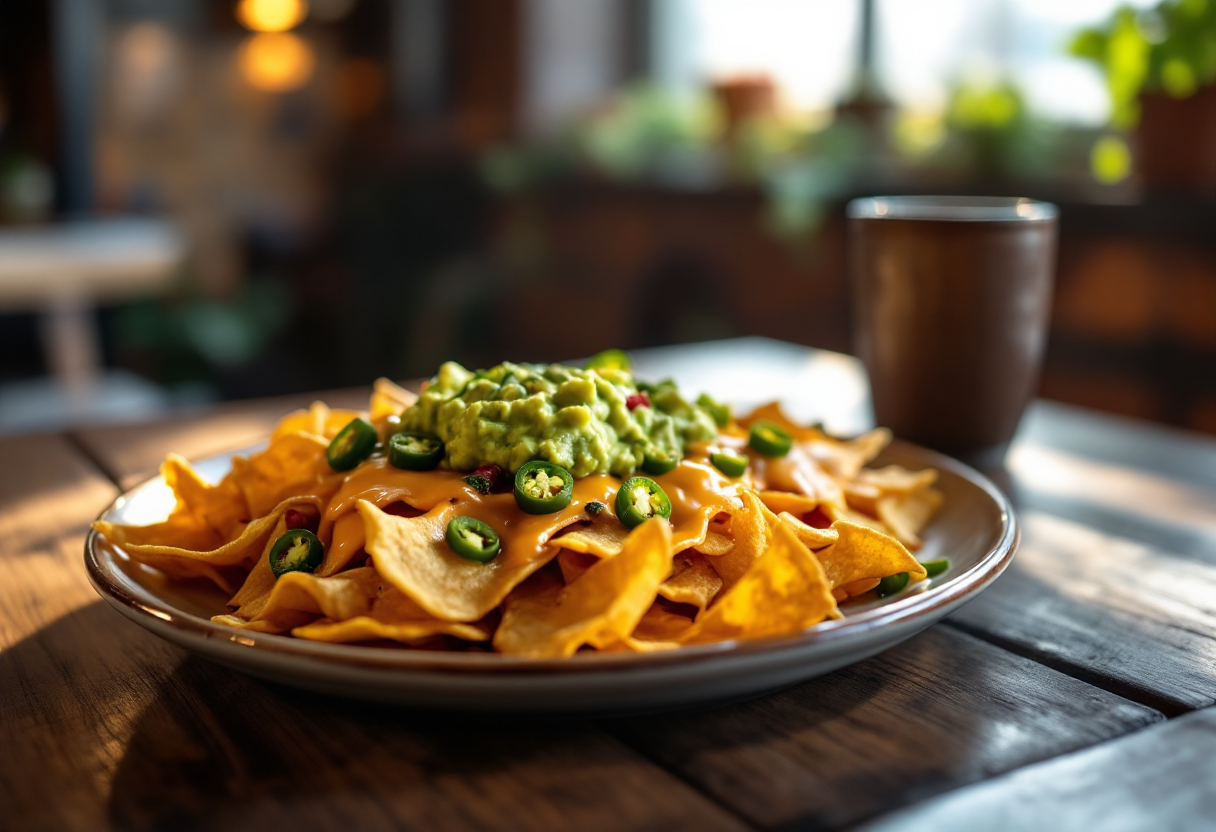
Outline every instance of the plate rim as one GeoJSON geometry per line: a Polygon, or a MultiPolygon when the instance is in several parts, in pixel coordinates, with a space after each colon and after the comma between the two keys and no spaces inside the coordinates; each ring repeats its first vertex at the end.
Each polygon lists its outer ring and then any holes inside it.
{"type": "MultiPolygon", "coordinates": [[[[925,465],[950,472],[980,489],[1000,511],[1001,531],[996,541],[971,568],[948,581],[845,618],[822,622],[795,634],[757,639],[737,639],[645,653],[583,651],[569,658],[528,658],[488,652],[448,652],[327,643],[232,628],[180,610],[145,589],[146,600],[135,595],[112,576],[99,551],[100,533],[91,526],[85,539],[84,560],[89,581],[103,600],[160,637],[165,626],[192,641],[216,642],[325,666],[446,675],[561,675],[651,669],[736,658],[784,654],[819,645],[847,646],[850,641],[862,642],[883,629],[895,630],[919,618],[933,623],[984,590],[1005,571],[1020,545],[1021,527],[1009,498],[988,478],[966,464],[931,449],[896,439],[884,452],[912,456],[925,465]]],[[[163,477],[159,473],[119,494],[96,518],[101,520],[163,477]]],[[[257,444],[200,458],[197,462],[234,457],[255,448],[257,444]]]]}

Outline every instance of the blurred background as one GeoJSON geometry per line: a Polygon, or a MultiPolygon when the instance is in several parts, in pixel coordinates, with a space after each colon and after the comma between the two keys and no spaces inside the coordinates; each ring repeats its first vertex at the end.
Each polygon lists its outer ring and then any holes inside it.
{"type": "Polygon", "coordinates": [[[0,0],[0,432],[161,415],[211,402],[430,375],[440,361],[559,360],[613,346],[629,348],[757,334],[847,352],[850,342],[843,206],[852,196],[909,193],[1020,195],[1061,205],[1061,248],[1043,397],[1216,433],[1216,0],[469,0],[0,0]]]}

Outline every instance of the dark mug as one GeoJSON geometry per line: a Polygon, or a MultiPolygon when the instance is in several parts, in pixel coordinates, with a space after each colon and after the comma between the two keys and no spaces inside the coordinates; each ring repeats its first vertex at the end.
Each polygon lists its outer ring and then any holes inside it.
{"type": "Polygon", "coordinates": [[[854,344],[869,374],[876,421],[892,429],[896,435],[984,466],[1000,463],[1037,384],[1046,342],[1055,260],[1058,210],[1052,204],[1016,198],[914,196],[855,199],[848,206],[854,314],[854,344]]]}

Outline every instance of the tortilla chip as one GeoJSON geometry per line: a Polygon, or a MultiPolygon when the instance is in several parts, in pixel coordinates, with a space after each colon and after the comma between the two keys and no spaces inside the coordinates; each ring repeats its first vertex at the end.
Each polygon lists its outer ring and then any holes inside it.
{"type": "Polygon", "coordinates": [[[673,562],[672,575],[659,586],[658,594],[671,601],[695,606],[700,610],[706,609],[725,584],[705,555],[685,552],[676,556],[673,562]]]}
{"type": "Polygon", "coordinates": [[[794,515],[787,513],[783,513],[779,515],[780,520],[788,524],[805,546],[813,551],[830,545],[838,540],[839,536],[838,530],[833,527],[823,529],[810,526],[794,515]]]}
{"type": "Polygon", "coordinates": [[[327,443],[340,431],[354,419],[365,415],[357,411],[340,409],[332,411],[324,402],[316,401],[306,410],[299,410],[285,416],[276,427],[271,437],[271,444],[289,435],[303,433],[322,439],[327,443]]]}
{"type": "Polygon", "coordinates": [[[396,416],[416,402],[417,395],[401,387],[390,380],[382,377],[375,381],[369,404],[369,419],[372,423],[377,425],[390,416],[396,416]]]}
{"type": "Polygon", "coordinates": [[[369,613],[384,583],[374,569],[363,567],[326,578],[303,572],[289,572],[278,578],[263,598],[256,613],[252,613],[246,604],[246,611],[252,615],[248,618],[237,614],[212,617],[213,621],[239,628],[271,633],[281,633],[306,624],[321,616],[338,622],[369,613]]]}
{"type": "Polygon", "coordinates": [[[601,560],[570,586],[550,589],[532,597],[513,599],[506,605],[502,621],[494,637],[494,647],[502,653],[542,658],[570,657],[584,644],[603,648],[629,637],[654,599],[659,586],[671,570],[671,528],[665,520],[652,519],[635,528],[619,554],[601,560]]]}
{"type": "Polygon", "coordinates": [[[881,494],[894,493],[907,494],[920,491],[932,485],[937,480],[938,472],[931,468],[913,471],[897,465],[889,465],[879,469],[863,469],[857,475],[856,482],[873,487],[881,494]]]}
{"type": "Polygon", "coordinates": [[[599,561],[598,556],[566,549],[562,549],[557,557],[557,561],[562,574],[565,585],[569,585],[579,578],[589,569],[599,561]]]}
{"type": "Polygon", "coordinates": [[[832,589],[832,594],[839,603],[850,598],[859,596],[868,592],[875,588],[880,583],[881,579],[877,578],[869,578],[852,582],[832,589]]]}
{"type": "Polygon", "coordinates": [[[121,526],[104,521],[94,522],[94,527],[110,541],[121,547],[135,560],[175,577],[183,578],[206,577],[226,591],[233,592],[233,580],[221,570],[228,567],[248,569],[262,552],[285,511],[295,505],[310,505],[319,508],[319,499],[305,497],[285,501],[267,515],[246,525],[237,538],[214,549],[199,551],[167,545],[134,542],[150,538],[151,531],[165,524],[148,527],[121,526]]]}
{"type": "Polygon", "coordinates": [[[602,521],[583,526],[576,526],[569,529],[555,539],[563,548],[575,552],[593,555],[599,558],[616,556],[622,550],[630,531],[614,518],[608,518],[602,521]]]}
{"type": "Polygon", "coordinates": [[[734,542],[732,538],[722,533],[714,531],[708,531],[706,535],[706,539],[700,544],[696,546],[696,551],[706,555],[720,557],[730,553],[734,546],[734,542]]]}
{"type": "Polygon", "coordinates": [[[647,610],[631,635],[622,641],[622,645],[637,652],[651,652],[681,647],[680,639],[686,636],[694,624],[693,619],[671,612],[657,603],[647,610]]]}
{"type": "Polygon", "coordinates": [[[174,492],[178,502],[175,512],[185,509],[193,513],[213,529],[222,543],[235,539],[252,516],[245,497],[236,483],[227,477],[217,485],[213,486],[203,481],[185,459],[175,454],[170,454],[161,468],[167,486],[174,492]]]}
{"type": "Polygon", "coordinates": [[[721,556],[710,556],[708,561],[723,581],[723,588],[728,589],[743,576],[768,545],[769,525],[766,519],[762,503],[752,492],[744,492],[742,496],[744,508],[731,516],[731,531],[735,543],[729,552],[721,556]]]}
{"type": "Polygon", "coordinates": [[[864,466],[878,455],[890,442],[892,438],[891,431],[885,428],[878,428],[851,440],[843,441],[830,438],[825,438],[808,444],[810,452],[830,473],[843,480],[853,480],[858,476],[864,466]]]}
{"type": "Polygon", "coordinates": [[[328,500],[341,484],[344,475],[335,472],[330,468],[325,453],[328,443],[311,434],[293,433],[274,440],[267,449],[248,458],[234,457],[231,477],[244,495],[252,517],[261,517],[285,499],[305,495],[321,497],[328,500]]]}
{"type": "Polygon", "coordinates": [[[880,499],[877,504],[878,516],[900,542],[912,549],[919,549],[923,544],[919,535],[939,509],[943,501],[943,495],[938,489],[927,488],[919,492],[910,494],[891,494],[880,499]]]}
{"type": "Polygon", "coordinates": [[[787,523],[778,523],[772,534],[772,541],[765,552],[755,560],[745,574],[710,607],[681,639],[685,644],[745,638],[759,638],[795,634],[835,614],[837,610],[827,577],[818,559],[799,540],[787,523]]]}
{"type": "Polygon", "coordinates": [[[473,642],[489,641],[492,629],[483,622],[469,624],[443,621],[428,614],[407,596],[391,586],[381,583],[379,595],[375,598],[369,612],[342,620],[322,619],[313,623],[293,629],[292,634],[300,638],[336,643],[344,643],[380,639],[387,639],[410,644],[420,642],[442,634],[473,642]]]}
{"type": "MultiPolygon", "coordinates": [[[[499,529],[503,550],[494,560],[484,564],[462,558],[451,551],[444,538],[448,521],[459,514],[477,514],[477,507],[468,504],[444,502],[422,516],[410,518],[388,515],[368,500],[359,500],[356,508],[365,521],[366,549],[380,574],[429,613],[446,621],[472,622],[479,620],[500,603],[515,586],[556,556],[558,547],[548,545],[548,539],[560,529],[581,519],[584,515],[576,505],[550,515],[528,515],[516,521],[511,531],[499,529]],[[512,531],[521,544],[512,545],[512,531]]],[[[510,495],[497,495],[487,500],[514,500],[510,495]]]]}
{"type": "MultiPolygon", "coordinates": [[[[839,521],[832,525],[839,535],[836,542],[815,552],[814,555],[822,565],[830,588],[842,587],[867,579],[878,579],[908,571],[912,583],[921,580],[926,576],[924,568],[897,540],[867,527],[845,521],[839,521]]],[[[784,519],[782,525],[790,527],[784,519]]]]}

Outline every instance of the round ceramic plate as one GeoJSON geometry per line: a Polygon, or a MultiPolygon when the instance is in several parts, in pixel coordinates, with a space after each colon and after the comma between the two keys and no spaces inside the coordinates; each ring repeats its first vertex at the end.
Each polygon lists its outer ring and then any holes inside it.
{"type": "MultiPolygon", "coordinates": [[[[329,644],[240,630],[212,623],[209,617],[226,611],[224,594],[193,583],[169,582],[162,574],[132,561],[123,551],[92,531],[86,540],[85,560],[91,582],[107,603],[154,634],[219,663],[263,679],[342,696],[448,709],[594,714],[646,711],[720,702],[752,696],[832,671],[893,647],[957,609],[992,583],[1010,563],[1020,535],[1009,500],[987,479],[959,462],[916,446],[895,442],[876,462],[915,468],[934,467],[940,471],[938,486],[945,495],[942,510],[925,531],[920,559],[950,558],[948,571],[890,598],[843,605],[844,619],[826,622],[793,637],[719,643],[645,654],[584,652],[565,660],[532,660],[487,653],[456,653],[399,648],[329,644]]],[[[117,523],[142,524],[163,520],[173,505],[173,496],[159,476],[121,496],[101,517],[117,523]]],[[[230,458],[251,448],[195,463],[202,477],[215,481],[230,469],[230,458]]]]}

